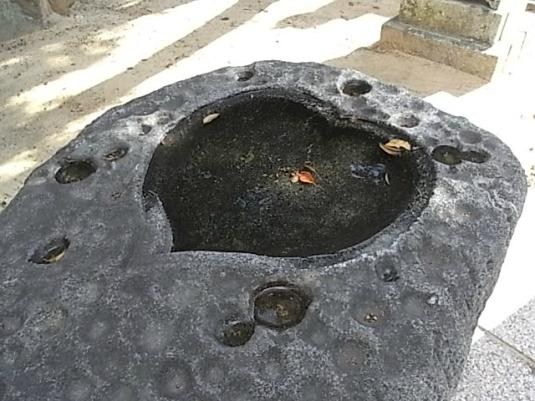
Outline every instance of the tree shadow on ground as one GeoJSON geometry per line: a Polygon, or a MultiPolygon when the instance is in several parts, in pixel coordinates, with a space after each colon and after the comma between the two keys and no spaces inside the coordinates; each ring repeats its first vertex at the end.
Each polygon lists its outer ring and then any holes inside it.
{"type": "MultiPolygon", "coordinates": [[[[0,137],[1,149],[0,153],[4,166],[0,177],[1,197],[9,199],[19,187],[29,168],[49,157],[51,153],[74,136],[80,127],[67,128],[79,119],[84,126],[95,112],[100,113],[110,106],[115,104],[132,89],[147,79],[175,63],[180,59],[188,57],[196,51],[247,21],[275,0],[244,0],[236,2],[226,2],[233,5],[220,12],[211,12],[213,17],[196,29],[179,38],[148,57],[95,85],[72,96],[66,96],[62,99],[50,99],[51,107],[44,101],[42,108],[37,110],[30,110],[28,102],[18,100],[16,90],[20,90],[21,83],[15,81],[22,78],[21,65],[27,65],[28,80],[22,86],[30,94],[34,88],[37,95],[46,90],[47,80],[53,80],[59,76],[58,81],[67,74],[93,67],[100,60],[108,56],[115,44],[113,36],[109,43],[101,44],[95,35],[81,38],[84,42],[96,40],[95,46],[89,51],[81,45],[74,47],[72,55],[65,52],[65,41],[47,38],[27,45],[33,47],[28,58],[28,48],[23,45],[2,55],[8,68],[0,68],[0,72],[3,83],[2,96],[3,106],[0,110],[4,134],[0,137]],[[36,65],[43,66],[43,74],[34,74],[36,65]],[[64,64],[55,66],[58,58],[64,58],[64,64]],[[19,64],[17,68],[13,68],[12,60],[19,64]],[[43,122],[52,123],[46,127],[43,122]]],[[[59,33],[75,27],[57,27],[59,33]]],[[[77,29],[91,29],[91,23],[86,27],[77,29]]],[[[32,99],[39,103],[40,99],[32,99]]],[[[132,23],[127,19],[126,24],[132,23]]]]}

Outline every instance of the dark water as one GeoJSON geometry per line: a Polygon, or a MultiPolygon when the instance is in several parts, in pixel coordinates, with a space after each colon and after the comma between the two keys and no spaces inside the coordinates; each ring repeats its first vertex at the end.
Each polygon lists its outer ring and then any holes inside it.
{"type": "Polygon", "coordinates": [[[269,93],[257,92],[236,97],[206,107],[181,122],[164,140],[155,152],[144,185],[145,195],[151,191],[159,196],[173,228],[175,250],[210,250],[247,252],[276,256],[306,256],[329,253],[354,245],[369,238],[392,222],[410,204],[419,176],[415,155],[409,153],[400,157],[388,156],[377,145],[393,134],[374,126],[361,127],[335,126],[325,117],[300,102],[269,93]],[[317,186],[291,182],[290,174],[305,167],[310,167],[317,179],[317,186]],[[388,183],[381,177],[355,177],[355,166],[378,166],[388,174],[388,183]],[[220,113],[219,117],[208,124],[203,124],[203,118],[212,113],[220,113]]]}

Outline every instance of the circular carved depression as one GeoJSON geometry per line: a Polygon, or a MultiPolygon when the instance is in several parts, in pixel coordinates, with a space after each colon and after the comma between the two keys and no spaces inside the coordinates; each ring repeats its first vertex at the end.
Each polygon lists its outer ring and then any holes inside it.
{"type": "Polygon", "coordinates": [[[63,162],[62,167],[56,172],[55,177],[56,181],[61,184],[69,184],[81,181],[85,179],[91,175],[96,172],[96,168],[90,161],[84,160],[67,160],[63,162]]]}
{"type": "Polygon", "coordinates": [[[125,157],[128,152],[128,148],[125,146],[120,146],[112,150],[105,155],[104,154],[104,159],[111,162],[116,161],[124,157],[125,157]]]}
{"type": "Polygon", "coordinates": [[[70,242],[67,238],[63,237],[57,237],[43,244],[36,249],[30,259],[33,262],[39,264],[50,264],[55,263],[61,260],[64,256],[70,244],[70,242]]]}
{"type": "Polygon", "coordinates": [[[331,106],[307,95],[281,90],[263,90],[237,95],[206,106],[183,119],[165,138],[155,151],[144,182],[143,191],[146,197],[159,196],[173,231],[174,251],[216,251],[245,252],[273,256],[307,256],[334,253],[362,242],[385,228],[406,211],[406,216],[415,216],[427,203],[435,175],[430,158],[420,151],[408,152],[396,157],[386,154],[377,145],[393,137],[403,137],[403,132],[391,127],[339,119],[331,106]],[[379,165],[383,175],[355,175],[352,171],[376,171],[379,165]]]}
{"type": "Polygon", "coordinates": [[[373,89],[372,85],[367,82],[363,80],[354,79],[345,83],[342,88],[342,92],[347,95],[352,96],[357,96],[362,95],[368,93],[373,89]]]}
{"type": "Polygon", "coordinates": [[[255,330],[255,326],[253,322],[236,319],[229,319],[224,322],[222,326],[217,333],[217,337],[220,342],[225,345],[233,347],[241,346],[246,344],[251,338],[255,330]]]}
{"type": "Polygon", "coordinates": [[[285,329],[299,324],[304,318],[308,307],[311,301],[307,295],[295,286],[287,285],[279,283],[275,283],[260,290],[256,295],[254,301],[254,311],[255,319],[258,324],[277,329],[285,329]]]}

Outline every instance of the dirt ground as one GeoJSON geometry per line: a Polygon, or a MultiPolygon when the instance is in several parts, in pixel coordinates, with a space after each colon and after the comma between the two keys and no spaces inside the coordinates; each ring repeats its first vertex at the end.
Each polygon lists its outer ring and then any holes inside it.
{"type": "Polygon", "coordinates": [[[449,68],[399,54],[389,54],[388,59],[362,48],[372,45],[378,40],[382,23],[397,13],[399,0],[367,0],[360,1],[330,0],[78,0],[68,17],[54,16],[50,27],[0,44],[0,211],[20,188],[27,174],[70,140],[88,123],[109,108],[178,80],[227,65],[239,65],[262,59],[281,59],[291,61],[317,61],[343,67],[356,68],[384,80],[403,85],[419,94],[427,95],[443,90],[457,95],[484,85],[483,81],[449,68]]]}

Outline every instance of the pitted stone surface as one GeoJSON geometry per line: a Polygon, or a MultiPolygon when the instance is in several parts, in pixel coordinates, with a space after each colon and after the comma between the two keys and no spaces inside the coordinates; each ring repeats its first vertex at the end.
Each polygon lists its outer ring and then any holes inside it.
{"type": "Polygon", "coordinates": [[[16,198],[0,215],[0,401],[10,400],[248,400],[444,401],[450,399],[459,380],[477,319],[496,281],[510,237],[521,212],[526,188],[524,173],[506,144],[462,118],[449,115],[395,87],[386,85],[357,72],[312,64],[292,64],[272,61],[239,68],[227,68],[175,84],[107,112],[81,132],[78,137],[32,173],[16,198]],[[157,147],[176,137],[168,135],[181,121],[216,102],[247,92],[253,97],[265,90],[292,90],[321,101],[304,105],[347,126],[380,127],[377,137],[401,136],[413,143],[417,166],[425,184],[417,185],[408,205],[390,224],[367,240],[332,253],[287,257],[197,250],[172,252],[174,234],[157,194],[143,193],[145,177],[157,147]],[[307,305],[302,311],[296,303],[302,296],[273,297],[261,304],[266,319],[289,322],[291,311],[299,311],[299,318],[277,328],[257,323],[253,333],[255,297],[270,286],[285,285],[306,293],[307,305]],[[462,152],[488,153],[486,161],[463,160],[456,164],[445,164],[431,157],[436,146],[450,146],[462,152]],[[89,163],[91,174],[67,184],[56,181],[57,171],[77,161],[89,163]],[[54,248],[45,264],[35,263],[31,257],[59,238],[69,241],[64,252],[54,248]],[[229,335],[232,347],[221,342],[221,330],[232,330],[229,335]],[[359,82],[348,94],[344,92],[346,82],[359,82]]]}

